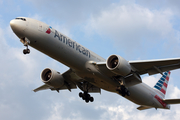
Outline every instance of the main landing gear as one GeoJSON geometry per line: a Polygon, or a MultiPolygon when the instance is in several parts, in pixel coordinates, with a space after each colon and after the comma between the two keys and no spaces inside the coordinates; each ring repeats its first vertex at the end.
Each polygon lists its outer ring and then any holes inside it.
{"type": "Polygon", "coordinates": [[[87,93],[89,92],[83,92],[85,93],[80,92],[79,95],[79,97],[83,99],[83,101],[84,99],[87,104],[89,101],[92,102],[94,101],[94,98],[90,96],[91,95],[87,93]]]}
{"type": "Polygon", "coordinates": [[[117,87],[116,91],[120,92],[118,93],[121,94],[124,98],[127,94],[127,96],[130,96],[130,92],[128,90],[125,86],[121,85],[120,87],[117,87]]]}

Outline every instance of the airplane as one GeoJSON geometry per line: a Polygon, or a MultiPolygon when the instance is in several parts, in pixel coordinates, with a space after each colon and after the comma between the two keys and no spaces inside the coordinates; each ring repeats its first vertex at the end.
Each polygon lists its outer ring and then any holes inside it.
{"type": "Polygon", "coordinates": [[[170,109],[170,104],[180,104],[180,99],[165,99],[166,91],[169,79],[170,71],[180,68],[180,58],[161,59],[153,60],[144,60],[128,61],[119,55],[111,55],[106,59],[103,58],[80,44],[45,23],[31,18],[23,17],[18,17],[10,21],[10,25],[13,31],[17,36],[26,48],[23,51],[24,54],[29,54],[31,50],[27,47],[30,46],[47,55],[52,58],[69,67],[69,70],[61,74],[61,73],[57,71],[50,68],[46,68],[42,71],[41,76],[42,82],[45,83],[41,86],[33,90],[35,92],[48,89],[59,92],[61,90],[70,90],[79,88],[82,92],[79,93],[79,97],[83,99],[86,103],[94,101],[94,98],[89,93],[101,93],[101,89],[111,92],[116,93],[138,105],[141,105],[136,109],[140,110],[144,110],[152,108],[170,109]],[[153,88],[149,87],[149,86],[142,82],[141,75],[147,74],[152,75],[159,73],[163,75],[153,88]]]}

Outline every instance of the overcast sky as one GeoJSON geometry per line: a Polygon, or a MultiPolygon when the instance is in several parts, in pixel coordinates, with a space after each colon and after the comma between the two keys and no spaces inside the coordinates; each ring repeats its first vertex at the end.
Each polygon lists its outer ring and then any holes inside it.
{"type": "MultiPolygon", "coordinates": [[[[54,69],[62,73],[68,69],[67,67],[32,48],[30,55],[23,55],[22,51],[25,48],[12,31],[9,24],[10,20],[21,16],[34,18],[44,22],[50,25],[54,28],[70,37],[79,43],[95,52],[106,59],[106,58],[112,54],[117,54],[123,57],[127,60],[137,60],[160,59],[180,57],[180,2],[179,0],[128,0],[99,0],[95,1],[85,0],[76,0],[72,1],[68,0],[56,0],[52,1],[48,0],[0,0],[0,66],[1,70],[0,75],[0,120],[55,120],[59,119],[68,120],[110,120],[108,119],[117,120],[149,120],[156,119],[161,120],[170,119],[179,120],[180,116],[180,105],[172,105],[170,110],[153,109],[142,111],[137,110],[138,105],[131,102],[116,94],[102,90],[101,94],[95,93],[91,95],[95,98],[95,102],[86,104],[83,100],[79,98],[78,94],[81,90],[63,91],[58,92],[48,90],[35,93],[32,90],[43,84],[41,81],[40,76],[41,71],[47,67],[54,69]]],[[[175,70],[171,72],[169,86],[168,86],[166,98],[180,98],[180,70],[175,70]]],[[[160,74],[152,76],[144,75],[142,77],[144,82],[153,87],[161,76],[160,74]]]]}

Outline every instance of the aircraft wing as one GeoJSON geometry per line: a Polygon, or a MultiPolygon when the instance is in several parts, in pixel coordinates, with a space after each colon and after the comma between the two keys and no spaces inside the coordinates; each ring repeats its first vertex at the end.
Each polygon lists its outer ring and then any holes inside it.
{"type": "Polygon", "coordinates": [[[62,74],[63,78],[64,76],[65,81],[64,85],[60,88],[56,89],[52,86],[45,84],[33,90],[35,92],[42,90],[50,89],[53,90],[59,90],[57,91],[62,90],[68,89],[67,90],[71,91],[71,89],[76,89],[77,87],[76,88],[76,83],[74,82],[78,82],[83,80],[79,77],[70,69],[71,70],[69,70],[62,74]]]}
{"type": "Polygon", "coordinates": [[[180,68],[180,58],[175,58],[171,59],[165,59],[153,60],[149,60],[133,61],[129,61],[130,64],[136,72],[138,72],[140,75],[148,73],[150,75],[151,75],[164,72],[167,71],[176,69],[180,68]]]}
{"type": "MultiPolygon", "coordinates": [[[[161,73],[162,75],[163,72],[172,70],[180,68],[180,58],[173,58],[171,59],[165,59],[149,60],[141,60],[133,61],[129,61],[130,66],[131,65],[133,70],[141,75],[144,74],[148,73],[149,75],[153,75],[159,73],[161,73]]],[[[106,62],[94,62],[91,64],[97,65],[97,68],[104,73],[109,76],[114,76],[115,74],[110,71],[106,66],[106,62]]]]}
{"type": "Polygon", "coordinates": [[[67,90],[71,91],[71,89],[76,89],[77,87],[77,86],[83,91],[84,91],[86,90],[82,87],[86,84],[88,84],[89,88],[88,87],[88,91],[94,93],[96,92],[101,93],[101,89],[87,82],[84,82],[84,80],[78,76],[70,69],[71,70],[69,70],[62,74],[62,75],[65,80],[64,85],[61,87],[57,89],[52,86],[45,84],[33,90],[35,92],[37,92],[43,90],[49,89],[53,90],[57,90],[59,93],[59,90],[67,90]]]}

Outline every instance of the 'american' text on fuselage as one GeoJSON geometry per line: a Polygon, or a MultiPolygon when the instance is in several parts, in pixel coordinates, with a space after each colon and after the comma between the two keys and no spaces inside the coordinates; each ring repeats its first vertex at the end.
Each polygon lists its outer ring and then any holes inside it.
{"type": "Polygon", "coordinates": [[[76,49],[74,50],[78,51],[84,55],[88,56],[90,59],[90,52],[86,49],[80,45],[79,45],[75,42],[68,38],[59,33],[57,33],[59,32],[55,30],[55,33],[54,38],[56,38],[56,37],[62,42],[70,47],[76,49]]]}

